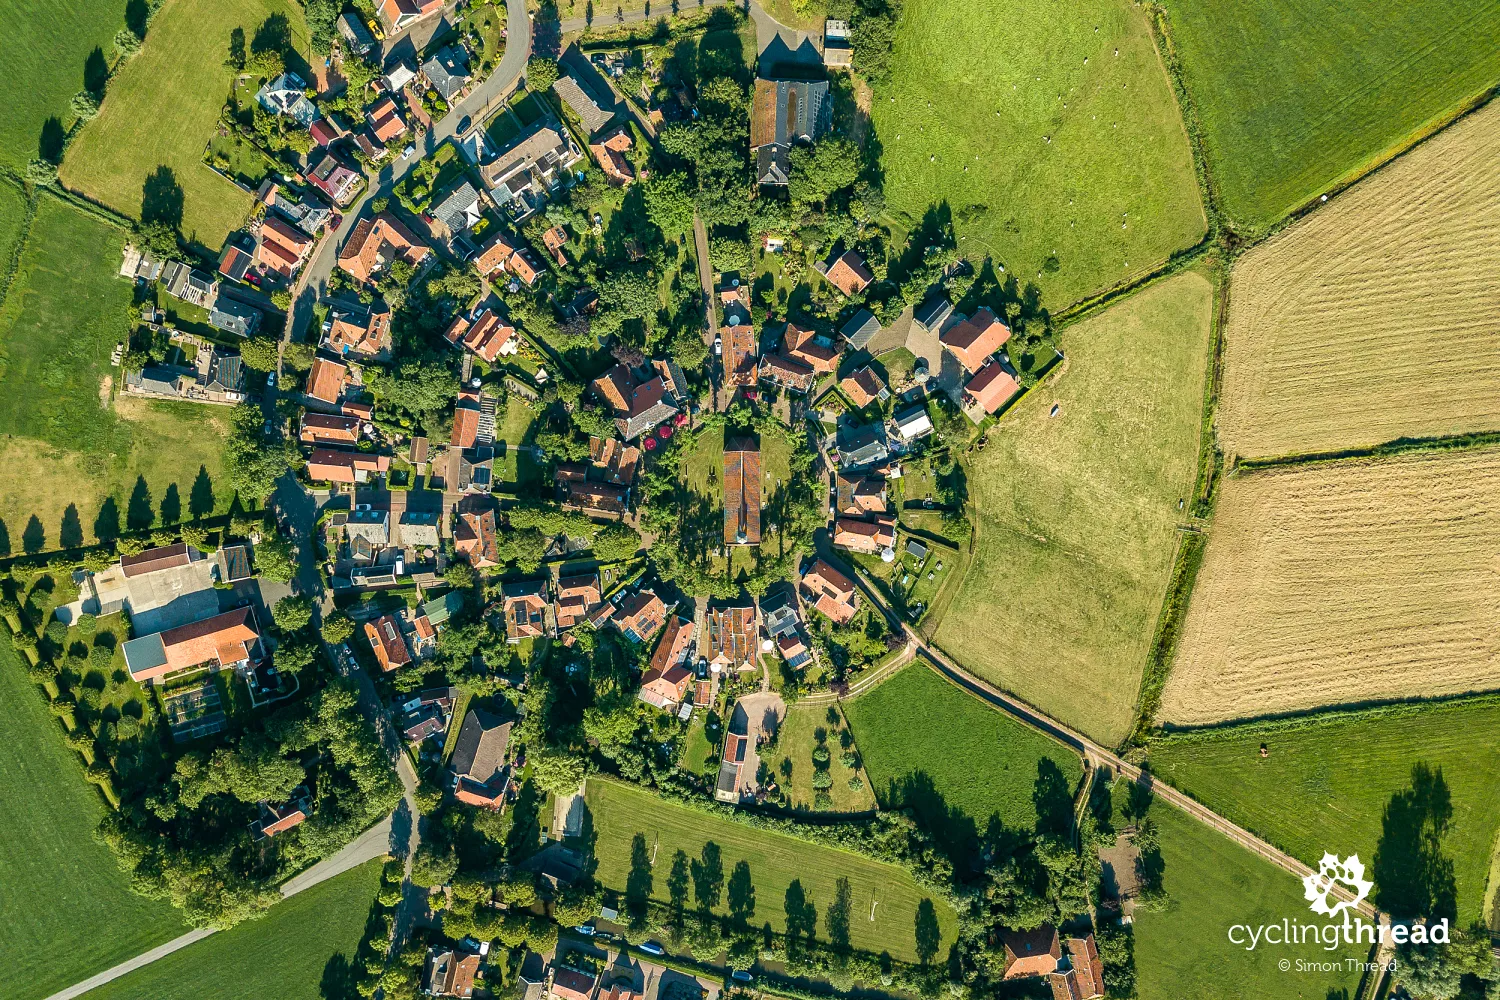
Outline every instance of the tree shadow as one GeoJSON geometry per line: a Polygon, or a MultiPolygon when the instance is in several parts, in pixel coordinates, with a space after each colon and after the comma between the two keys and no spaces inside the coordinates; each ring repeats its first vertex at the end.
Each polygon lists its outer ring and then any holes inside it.
{"type": "Polygon", "coordinates": [[[980,865],[979,852],[980,839],[977,824],[973,818],[958,808],[949,806],[937,788],[931,776],[924,771],[917,771],[889,782],[883,801],[892,809],[909,810],[917,824],[933,836],[939,848],[950,860],[959,874],[966,877],[977,871],[980,865]]]}
{"type": "Polygon", "coordinates": [[[798,878],[789,884],[784,897],[784,910],[788,943],[803,937],[810,943],[817,937],[817,910],[815,902],[808,897],[798,878]]]}
{"type": "Polygon", "coordinates": [[[700,857],[691,863],[691,873],[694,899],[700,910],[710,911],[720,903],[724,881],[724,874],[721,849],[714,841],[706,841],[702,847],[700,857]]]}
{"type": "Polygon", "coordinates": [[[1395,793],[1385,807],[1380,840],[1375,851],[1372,868],[1376,905],[1399,920],[1418,916],[1453,920],[1457,918],[1454,862],[1442,852],[1442,843],[1453,814],[1450,792],[1440,768],[1435,771],[1420,761],[1411,770],[1411,786],[1395,793]]]}
{"type": "Polygon", "coordinates": [[[102,543],[107,543],[118,538],[121,530],[120,515],[117,503],[113,497],[107,497],[102,504],[93,526],[93,532],[96,539],[102,543]]]}
{"type": "Polygon", "coordinates": [[[46,539],[44,527],[36,515],[32,515],[29,520],[22,536],[23,551],[27,554],[34,554],[40,552],[44,548],[46,539]]]}
{"type": "Polygon", "coordinates": [[[1036,833],[1042,837],[1063,837],[1071,834],[1073,823],[1073,800],[1067,779],[1056,763],[1049,758],[1043,757],[1037,763],[1037,776],[1033,789],[1033,802],[1036,813],[1036,833]]]}
{"type": "Polygon", "coordinates": [[[638,832],[633,837],[631,851],[631,866],[626,882],[624,901],[625,909],[630,918],[632,927],[644,927],[648,916],[649,903],[653,885],[652,868],[650,854],[645,835],[638,832]]]}
{"type": "Polygon", "coordinates": [[[690,864],[687,854],[680,849],[675,852],[671,869],[667,881],[668,896],[671,909],[671,920],[674,926],[681,926],[688,902],[690,889],[690,864]]]}
{"type": "Polygon", "coordinates": [[[748,862],[742,860],[737,862],[729,878],[727,890],[727,902],[732,919],[741,926],[745,926],[754,915],[756,906],[754,885],[748,862]]]}
{"type": "Polygon", "coordinates": [[[85,59],[83,74],[83,89],[96,98],[102,98],[109,79],[109,68],[107,60],[101,47],[96,46],[85,59]]]}
{"type": "Polygon", "coordinates": [[[182,506],[178,488],[176,483],[172,483],[167,487],[159,508],[160,516],[160,522],[165,525],[173,525],[181,522],[182,506]]]}
{"type": "Polygon", "coordinates": [[[63,514],[60,528],[59,545],[63,548],[73,548],[81,546],[84,542],[83,530],[76,504],[70,503],[63,514]]]}
{"type": "Polygon", "coordinates": [[[512,864],[520,863],[536,852],[541,831],[540,820],[544,797],[532,780],[528,779],[522,785],[514,805],[512,824],[505,838],[506,860],[512,864]]]}
{"type": "Polygon", "coordinates": [[[192,519],[197,520],[212,514],[215,508],[215,497],[211,478],[208,474],[205,466],[201,465],[190,492],[189,503],[189,512],[192,519]]]}
{"type": "Polygon", "coordinates": [[[61,122],[56,116],[48,118],[43,124],[38,142],[38,157],[54,165],[60,163],[65,150],[66,132],[61,122]]]}
{"type": "Polygon", "coordinates": [[[149,487],[143,476],[138,476],[126,511],[126,528],[131,531],[149,528],[156,519],[149,487]]]}
{"type": "Polygon", "coordinates": [[[359,995],[357,988],[358,976],[356,969],[342,953],[335,953],[325,965],[319,985],[319,997],[323,1000],[356,1000],[359,995]]]}
{"type": "Polygon", "coordinates": [[[847,952],[850,947],[850,924],[852,905],[852,888],[848,878],[841,876],[835,882],[835,898],[825,910],[824,925],[829,937],[830,944],[836,951],[847,952]]]}
{"type": "Polygon", "coordinates": [[[936,956],[941,944],[941,931],[932,900],[924,897],[919,904],[915,917],[915,947],[920,963],[925,966],[936,956]]]}
{"type": "Polygon", "coordinates": [[[146,35],[149,15],[146,0],[129,0],[125,8],[124,17],[125,25],[137,38],[144,39],[146,35]]]}
{"type": "Polygon", "coordinates": [[[11,541],[8,528],[2,518],[0,521],[0,556],[7,556],[11,554],[11,541]]]}
{"type": "Polygon", "coordinates": [[[143,224],[161,223],[180,230],[183,216],[184,193],[171,166],[159,165],[146,179],[143,185],[141,219],[143,224]]]}

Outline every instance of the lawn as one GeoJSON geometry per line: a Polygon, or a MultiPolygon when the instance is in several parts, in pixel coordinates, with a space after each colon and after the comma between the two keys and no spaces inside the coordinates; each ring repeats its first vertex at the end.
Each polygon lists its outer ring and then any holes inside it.
{"type": "Polygon", "coordinates": [[[1235,0],[1167,0],[1171,29],[1198,116],[1222,207],[1237,227],[1259,231],[1317,195],[1368,170],[1500,79],[1500,0],[1472,0],[1466,3],[1426,0],[1394,4],[1340,0],[1278,0],[1251,5],[1235,0]]]}
{"type": "Polygon", "coordinates": [[[1355,996],[1360,975],[1341,964],[1350,959],[1366,961],[1368,949],[1345,946],[1330,953],[1317,944],[1280,946],[1261,942],[1253,952],[1228,941],[1229,928],[1236,924],[1254,926],[1324,920],[1308,911],[1300,880],[1168,805],[1155,804],[1149,812],[1160,831],[1163,884],[1169,900],[1163,912],[1135,911],[1134,926],[1137,991],[1141,999],[1190,998],[1197,1000],[1287,1000],[1355,996]],[[1280,971],[1276,965],[1281,960],[1339,964],[1336,971],[1280,971]]]}
{"type": "MultiPolygon", "coordinates": [[[[681,468],[684,484],[696,494],[710,498],[715,508],[722,511],[724,430],[721,426],[703,429],[684,455],[681,468]]],[[[774,495],[790,478],[790,459],[792,448],[780,435],[759,435],[762,482],[762,518],[765,523],[765,510],[774,495]]],[[[765,530],[760,546],[732,546],[727,560],[715,554],[710,557],[714,572],[727,572],[734,578],[742,571],[753,574],[759,551],[773,552],[777,545],[777,533],[765,530]]],[[[721,543],[721,534],[709,539],[710,549],[716,549],[721,543]]]]}
{"type": "Polygon", "coordinates": [[[969,532],[961,525],[956,544],[952,539],[955,533],[942,523],[939,513],[918,510],[901,512],[896,544],[896,559],[889,564],[872,555],[851,555],[868,574],[880,583],[884,595],[893,608],[913,623],[922,622],[925,633],[934,626],[927,613],[938,603],[939,595],[962,575],[969,559],[969,532]],[[926,554],[920,558],[907,550],[911,541],[926,547],[926,554]],[[936,538],[945,539],[949,544],[939,543],[936,538]],[[916,529],[924,534],[916,534],[910,529],[916,529]]]}
{"type": "MultiPolygon", "coordinates": [[[[1418,764],[1441,773],[1453,806],[1443,852],[1453,860],[1461,924],[1479,917],[1495,838],[1500,829],[1500,804],[1493,792],[1500,775],[1500,745],[1474,735],[1500,731],[1500,700],[1490,699],[1407,706],[1388,712],[1356,713],[1281,725],[1248,725],[1171,735],[1153,744],[1149,758],[1157,774],[1235,822],[1313,866],[1326,850],[1356,853],[1369,864],[1381,855],[1382,844],[1390,857],[1400,848],[1403,827],[1384,824],[1387,810],[1398,817],[1418,764]],[[1270,752],[1265,759],[1258,752],[1263,742],[1270,752]]],[[[1395,876],[1375,862],[1376,903],[1395,876]]]]}
{"type": "Polygon", "coordinates": [[[109,850],[92,838],[106,809],[96,790],[85,781],[77,757],[63,744],[58,726],[26,676],[9,643],[0,643],[0,797],[7,803],[0,816],[0,911],[6,914],[7,930],[0,940],[0,994],[20,1000],[38,999],[179,935],[187,929],[169,905],[137,896],[109,850]]]}
{"type": "Polygon", "coordinates": [[[973,260],[988,254],[1024,283],[1036,281],[1045,303],[1054,310],[1153,269],[1174,251],[1198,243],[1206,226],[1187,136],[1144,12],[1121,0],[1083,0],[1065,5],[1039,0],[908,0],[895,36],[889,81],[875,88],[871,116],[879,138],[888,210],[905,225],[917,227],[932,209],[951,211],[961,248],[973,260]]]}
{"type": "Polygon", "coordinates": [[[81,131],[63,163],[60,176],[65,185],[130,216],[180,216],[183,234],[216,251],[228,233],[243,225],[253,198],[213,172],[202,161],[203,149],[215,132],[219,113],[229,91],[231,72],[224,65],[230,33],[238,25],[253,42],[258,27],[272,14],[287,18],[297,46],[306,51],[306,32],[300,8],[283,0],[169,0],[155,19],[141,52],[127,63],[112,82],[100,115],[81,131]]]}
{"type": "MultiPolygon", "coordinates": [[[[597,878],[607,887],[622,891],[631,870],[632,841],[643,833],[652,856],[653,898],[667,900],[666,884],[675,851],[680,849],[696,860],[708,841],[720,847],[726,877],[741,859],[750,866],[757,907],[749,922],[756,926],[769,921],[778,932],[785,929],[784,898],[792,881],[800,881],[808,903],[825,910],[835,899],[836,879],[848,878],[852,891],[850,943],[855,948],[877,953],[886,950],[899,959],[915,961],[914,928],[919,902],[933,896],[901,869],[854,854],[726,819],[666,800],[633,786],[597,777],[587,783],[585,798],[596,839],[597,878]]],[[[942,955],[956,934],[956,916],[943,899],[933,899],[943,935],[942,955]]],[[[817,927],[820,939],[828,940],[822,920],[817,927]]]]}
{"type": "Polygon", "coordinates": [[[116,373],[107,366],[110,352],[127,333],[131,286],[116,277],[123,234],[57,198],[43,196],[17,276],[0,311],[0,430],[8,436],[0,444],[0,461],[26,474],[0,477],[0,518],[16,552],[28,519],[35,517],[49,548],[57,545],[66,508],[74,505],[89,541],[105,498],[113,496],[121,524],[125,524],[133,495],[142,488],[134,508],[193,513],[195,487],[200,505],[212,500],[213,509],[226,510],[231,498],[222,483],[221,441],[228,428],[225,410],[202,406],[124,399],[105,409],[116,373]]]}
{"type": "Polygon", "coordinates": [[[273,996],[280,1000],[322,1000],[354,996],[352,965],[380,880],[382,861],[374,860],[305,891],[274,907],[264,918],[244,923],[190,946],[87,994],[91,1000],[254,1000],[273,996]]]}
{"type": "Polygon", "coordinates": [[[849,734],[849,749],[857,753],[859,749],[853,741],[852,729],[848,728],[837,707],[792,704],[779,730],[775,754],[762,754],[788,794],[793,807],[799,810],[830,812],[862,812],[876,809],[876,802],[868,777],[858,767],[850,768],[843,763],[843,734],[849,734]],[[812,782],[817,767],[812,755],[820,744],[829,750],[828,771],[833,783],[828,792],[832,799],[831,809],[815,810],[815,792],[812,782]],[[849,779],[858,776],[860,788],[850,788],[849,779]],[[837,721],[830,723],[829,712],[837,721]]]}
{"type": "Polygon", "coordinates": [[[1083,768],[1077,754],[961,690],[924,665],[913,664],[844,706],[877,796],[886,809],[912,808],[943,840],[949,852],[967,853],[977,847],[976,838],[996,819],[1008,828],[1032,830],[1038,823],[1038,802],[1068,811],[1083,768]]]}
{"type": "Polygon", "coordinates": [[[1121,740],[1131,724],[1142,671],[1174,556],[1181,504],[1194,488],[1213,299],[1211,281],[1189,271],[1149,287],[1059,334],[1066,360],[989,431],[986,449],[967,466],[969,500],[977,518],[976,555],[936,634],[937,643],[975,672],[1107,744],[1121,740]]]}
{"type": "Polygon", "coordinates": [[[18,172],[38,153],[45,123],[54,118],[49,141],[54,156],[60,153],[62,134],[73,118],[69,105],[72,96],[90,84],[97,87],[113,53],[112,38],[125,24],[126,3],[122,0],[0,0],[0,17],[6,25],[6,43],[0,47],[0,79],[14,82],[7,89],[6,111],[0,121],[0,164],[18,172]]]}

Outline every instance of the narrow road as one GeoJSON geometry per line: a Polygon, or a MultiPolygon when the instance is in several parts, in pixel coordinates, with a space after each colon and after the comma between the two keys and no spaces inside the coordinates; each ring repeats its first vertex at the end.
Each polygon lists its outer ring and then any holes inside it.
{"type": "MultiPolygon", "coordinates": [[[[1301,879],[1314,871],[1309,866],[1218,814],[1189,796],[1121,758],[1113,752],[1026,702],[985,682],[959,666],[940,650],[926,644],[918,633],[903,621],[901,625],[916,653],[953,684],[1033,728],[1043,732],[1082,755],[1091,767],[1106,766],[1149,789],[1156,797],[1167,802],[1246,849],[1262,857],[1301,879]]],[[[866,579],[860,567],[854,565],[854,579],[867,598],[885,609],[876,589],[866,579]]],[[[1367,900],[1357,906],[1357,911],[1371,921],[1378,921],[1383,915],[1367,900]]],[[[1352,895],[1335,885],[1334,894],[1341,899],[1352,899],[1352,895]]]]}

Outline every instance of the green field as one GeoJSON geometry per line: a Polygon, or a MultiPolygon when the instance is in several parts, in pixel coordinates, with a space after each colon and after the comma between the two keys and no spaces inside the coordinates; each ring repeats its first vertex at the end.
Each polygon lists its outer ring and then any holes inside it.
{"type": "MultiPolygon", "coordinates": [[[[1442,774],[1453,808],[1443,851],[1453,860],[1461,923],[1479,917],[1496,836],[1500,831],[1500,802],[1493,793],[1500,776],[1500,746],[1475,734],[1500,732],[1500,701],[1486,699],[1309,720],[1296,725],[1244,725],[1168,736],[1152,745],[1150,758],[1157,774],[1233,821],[1313,866],[1326,850],[1356,853],[1370,865],[1384,841],[1388,852],[1401,843],[1404,826],[1385,826],[1385,814],[1400,815],[1398,795],[1411,789],[1413,767],[1421,763],[1442,774]],[[1258,755],[1261,743],[1268,745],[1269,758],[1258,755]]],[[[1377,904],[1382,886],[1377,872],[1377,904]]]]}
{"type": "Polygon", "coordinates": [[[1413,0],[1398,4],[1350,3],[1345,0],[1286,0],[1253,4],[1233,0],[1167,0],[1171,29],[1201,126],[1221,207],[1236,225],[1255,232],[1322,192],[1369,169],[1500,79],[1500,0],[1413,0]]]}
{"type": "Polygon", "coordinates": [[[994,818],[1009,828],[1033,829],[1038,823],[1037,793],[1045,789],[1044,802],[1071,810],[1072,796],[1083,773],[1079,757],[1053,740],[969,695],[924,665],[914,663],[870,691],[844,704],[878,798],[886,809],[912,808],[947,841],[948,849],[969,850],[994,818]]]}
{"type": "Polygon", "coordinates": [[[382,863],[377,859],[309,889],[274,907],[264,918],[244,923],[181,950],[87,994],[91,1000],[261,1000],[336,1000],[354,995],[351,968],[379,883],[382,863]]]}
{"type": "Polygon", "coordinates": [[[1346,947],[1330,952],[1315,944],[1279,946],[1261,942],[1254,952],[1228,941],[1229,928],[1235,924],[1252,925],[1323,919],[1309,912],[1300,880],[1168,805],[1155,804],[1149,813],[1159,828],[1164,873],[1163,884],[1170,901],[1162,912],[1134,911],[1134,933],[1138,996],[1144,1000],[1294,1000],[1354,997],[1360,978],[1358,971],[1297,971],[1297,961],[1341,963],[1348,959],[1367,960],[1367,949],[1346,947]],[[1288,972],[1279,971],[1277,962],[1284,959],[1295,964],[1288,972]]]}
{"type": "Polygon", "coordinates": [[[778,781],[787,792],[793,808],[815,812],[815,791],[811,783],[816,769],[811,755],[819,744],[818,735],[820,730],[830,754],[828,770],[833,782],[828,792],[833,802],[830,812],[862,812],[876,809],[876,800],[866,775],[860,775],[861,788],[851,789],[848,780],[858,772],[841,762],[844,751],[839,734],[845,729],[842,721],[830,724],[827,714],[831,706],[794,704],[789,707],[778,732],[776,753],[764,755],[778,781]],[[786,777],[787,771],[785,762],[790,762],[790,778],[786,777]]]}
{"type": "Polygon", "coordinates": [[[7,80],[5,114],[0,116],[0,165],[19,171],[39,152],[39,142],[47,119],[55,118],[55,142],[74,118],[68,104],[75,93],[85,88],[86,74],[92,74],[96,87],[107,60],[113,58],[112,38],[125,24],[126,3],[121,0],[0,0],[0,18],[6,26],[6,42],[0,46],[0,79],[7,80]]]}
{"type": "Polygon", "coordinates": [[[238,25],[252,42],[258,26],[275,13],[288,18],[299,49],[306,51],[306,32],[301,9],[282,0],[170,0],[157,16],[141,52],[127,63],[112,83],[100,115],[82,130],[66,156],[60,174],[63,184],[132,217],[141,217],[146,186],[162,192],[151,197],[152,213],[171,215],[176,201],[184,235],[216,251],[228,233],[244,224],[253,198],[213,172],[202,160],[203,149],[212,136],[232,78],[224,65],[230,33],[238,25]]]}
{"type": "Polygon", "coordinates": [[[96,789],[85,781],[77,756],[64,745],[57,725],[7,642],[0,644],[0,797],[6,804],[0,815],[0,909],[6,916],[7,932],[0,936],[0,994],[18,1000],[36,1000],[173,938],[187,929],[170,905],[136,896],[109,850],[92,838],[106,808],[96,789]]]}
{"type": "Polygon", "coordinates": [[[158,512],[174,486],[183,516],[191,512],[191,496],[201,474],[209,480],[216,510],[227,509],[231,497],[222,482],[221,442],[228,426],[224,410],[215,407],[124,399],[105,409],[116,373],[107,365],[112,348],[127,335],[131,285],[116,277],[123,233],[55,197],[43,196],[19,270],[0,312],[0,433],[0,462],[16,473],[0,477],[0,518],[14,551],[20,551],[22,532],[34,516],[49,548],[57,546],[66,507],[75,505],[88,542],[94,539],[95,520],[107,496],[113,496],[123,525],[141,477],[149,505],[158,512]]]}
{"type": "Polygon", "coordinates": [[[989,254],[1024,284],[1035,280],[1047,305],[1056,309],[1158,266],[1171,252],[1198,242],[1206,227],[1186,132],[1144,14],[1122,0],[1086,0],[1065,5],[1036,0],[908,0],[895,37],[889,81],[875,88],[871,113],[880,146],[888,210],[905,225],[919,226],[930,209],[945,204],[951,211],[962,250],[973,260],[989,254]]]}
{"type": "MultiPolygon", "coordinates": [[[[0,280],[3,280],[4,270],[12,258],[18,243],[23,237],[22,228],[25,222],[26,206],[23,192],[18,186],[0,178],[0,280]]],[[[0,299],[3,299],[3,288],[0,288],[0,299]]]]}
{"type": "MultiPolygon", "coordinates": [[[[587,783],[585,798],[596,838],[597,878],[607,887],[623,891],[631,869],[632,841],[639,832],[654,855],[652,898],[667,900],[667,878],[675,851],[681,849],[695,860],[707,841],[719,846],[726,876],[741,859],[749,864],[755,889],[756,909],[750,922],[757,926],[769,921],[778,932],[785,929],[784,897],[791,882],[799,879],[808,901],[822,912],[835,898],[835,881],[846,876],[852,885],[850,945],[876,953],[886,950],[898,959],[915,960],[914,929],[918,904],[933,895],[900,869],[851,853],[810,843],[794,837],[755,828],[666,800],[636,787],[596,777],[587,783]]],[[[943,935],[943,955],[956,934],[956,916],[944,900],[933,898],[943,935]]],[[[819,939],[828,940],[821,918],[818,925],[819,939]]]]}
{"type": "Polygon", "coordinates": [[[1213,298],[1211,282],[1190,271],[1158,283],[1062,332],[1058,340],[1068,359],[989,432],[988,446],[968,468],[970,500],[978,520],[975,558],[935,637],[941,646],[975,672],[1107,744],[1119,741],[1130,727],[1142,671],[1174,555],[1180,502],[1190,496],[1194,484],[1213,298]]]}

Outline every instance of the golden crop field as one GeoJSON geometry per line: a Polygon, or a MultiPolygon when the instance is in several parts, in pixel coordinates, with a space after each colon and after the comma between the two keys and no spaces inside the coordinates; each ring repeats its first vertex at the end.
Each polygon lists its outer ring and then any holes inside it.
{"type": "Polygon", "coordinates": [[[1500,449],[1485,449],[1283,467],[1233,476],[1223,483],[1211,534],[1162,703],[1159,722],[1205,724],[1337,704],[1457,693],[1500,687],[1500,449]]]}
{"type": "Polygon", "coordinates": [[[1233,271],[1229,318],[1225,333],[1223,386],[1218,419],[1224,451],[1245,456],[1304,454],[1371,445],[1406,436],[1434,436],[1500,428],[1500,170],[1500,102],[1495,102],[1434,138],[1241,258],[1233,271]]]}

